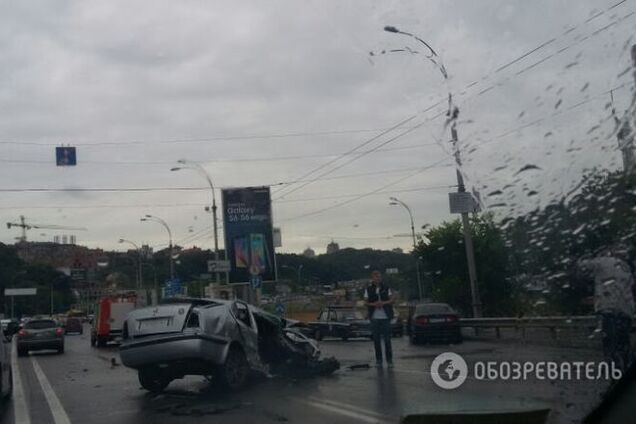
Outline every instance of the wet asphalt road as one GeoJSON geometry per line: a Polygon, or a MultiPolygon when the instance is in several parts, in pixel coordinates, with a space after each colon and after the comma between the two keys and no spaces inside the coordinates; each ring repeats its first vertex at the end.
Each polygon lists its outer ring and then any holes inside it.
{"type": "Polygon", "coordinates": [[[16,390],[12,399],[3,405],[2,422],[18,424],[77,423],[111,424],[216,422],[221,423],[268,422],[310,423],[399,422],[400,417],[410,414],[455,411],[509,410],[547,407],[552,409],[550,422],[578,422],[581,416],[595,404],[607,384],[595,382],[577,382],[553,383],[538,380],[497,382],[476,380],[470,377],[458,390],[444,390],[434,385],[429,372],[431,362],[437,354],[447,351],[458,352],[470,363],[477,360],[587,360],[600,359],[595,351],[544,347],[503,342],[466,341],[458,346],[411,346],[406,338],[394,340],[395,369],[350,369],[349,365],[373,363],[372,345],[368,340],[323,341],[321,347],[323,354],[337,356],[343,367],[332,376],[293,381],[285,378],[257,378],[239,393],[225,393],[202,377],[190,377],[172,382],[163,395],[152,395],[140,388],[135,371],[120,366],[116,346],[100,349],[90,347],[87,331],[82,335],[67,335],[66,352],[61,355],[51,352],[32,353],[29,357],[15,358],[24,397],[16,390]]]}

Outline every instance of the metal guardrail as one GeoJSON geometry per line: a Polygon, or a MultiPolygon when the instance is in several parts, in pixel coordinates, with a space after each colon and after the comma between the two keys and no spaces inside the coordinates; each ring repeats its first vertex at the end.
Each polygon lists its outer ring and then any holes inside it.
{"type": "Polygon", "coordinates": [[[557,338],[557,329],[572,328],[586,328],[592,331],[598,327],[599,320],[596,315],[588,315],[586,316],[565,316],[543,317],[522,317],[518,318],[508,317],[486,318],[468,318],[460,319],[460,326],[474,329],[476,336],[479,332],[479,329],[494,328],[497,338],[501,338],[501,328],[512,328],[521,332],[522,339],[526,337],[526,330],[529,328],[545,328],[549,330],[553,339],[557,338]]]}

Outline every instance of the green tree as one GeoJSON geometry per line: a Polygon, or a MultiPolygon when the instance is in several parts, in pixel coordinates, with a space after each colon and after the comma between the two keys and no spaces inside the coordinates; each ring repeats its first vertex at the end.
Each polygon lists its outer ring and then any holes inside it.
{"type": "MultiPolygon", "coordinates": [[[[419,254],[423,259],[425,271],[431,278],[433,300],[448,303],[460,310],[466,316],[471,315],[471,295],[462,228],[460,220],[454,220],[429,229],[425,235],[427,242],[421,241],[418,247],[419,254]]],[[[503,233],[488,214],[470,219],[477,266],[478,284],[484,314],[488,316],[497,316],[508,315],[514,312],[515,308],[514,290],[508,279],[508,260],[503,233]]]]}

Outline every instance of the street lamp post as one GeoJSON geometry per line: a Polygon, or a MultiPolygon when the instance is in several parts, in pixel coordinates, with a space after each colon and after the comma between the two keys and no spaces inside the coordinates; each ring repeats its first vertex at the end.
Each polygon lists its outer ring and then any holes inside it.
{"type": "Polygon", "coordinates": [[[166,221],[158,217],[151,215],[146,214],[145,217],[141,218],[140,221],[145,222],[150,221],[159,223],[167,230],[169,238],[169,255],[170,279],[173,280],[174,278],[174,271],[173,244],[172,233],[166,221]]]}
{"type": "Polygon", "coordinates": [[[136,284],[138,290],[142,288],[143,282],[142,259],[142,253],[140,247],[135,243],[129,240],[124,239],[120,238],[118,243],[126,243],[132,245],[135,249],[137,253],[138,258],[136,276],[136,284]]]}
{"type": "Polygon", "coordinates": [[[419,301],[422,301],[423,297],[423,291],[421,281],[419,258],[417,251],[417,243],[414,225],[414,221],[412,212],[410,208],[407,204],[400,200],[395,197],[391,197],[390,200],[391,200],[390,205],[396,205],[404,207],[407,211],[409,215],[411,228],[413,248],[413,253],[415,257],[416,271],[416,277],[418,288],[419,301]]]}
{"type": "MultiPolygon", "coordinates": [[[[183,159],[179,159],[178,163],[186,166],[173,167],[170,171],[177,171],[187,169],[195,170],[204,176],[210,187],[212,194],[212,204],[213,224],[214,242],[215,260],[219,261],[218,233],[218,229],[217,208],[215,194],[215,189],[211,178],[208,172],[199,163],[183,159]]],[[[216,272],[216,278],[217,284],[220,283],[220,273],[216,272]]]]}
{"type": "MultiPolygon", "coordinates": [[[[463,230],[471,292],[473,315],[475,317],[482,317],[481,304],[477,282],[477,275],[473,244],[468,213],[461,213],[463,230]]],[[[458,139],[456,124],[459,113],[459,109],[452,104],[452,95],[449,90],[448,96],[449,102],[449,108],[447,114],[447,122],[450,122],[451,134],[456,164],[456,170],[458,186],[458,192],[465,192],[464,180],[461,171],[461,159],[459,149],[457,145],[458,139]]],[[[414,34],[402,31],[393,26],[385,26],[384,31],[404,35],[412,38],[425,46],[429,50],[429,54],[425,57],[436,66],[446,81],[448,80],[448,74],[439,56],[428,43],[414,34]]],[[[418,53],[411,50],[410,53],[418,53]]]]}

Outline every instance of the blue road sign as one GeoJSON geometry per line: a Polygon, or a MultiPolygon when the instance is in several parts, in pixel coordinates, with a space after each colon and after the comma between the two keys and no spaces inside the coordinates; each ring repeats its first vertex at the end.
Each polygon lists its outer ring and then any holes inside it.
{"type": "Polygon", "coordinates": [[[253,289],[257,289],[262,287],[262,277],[259,275],[253,275],[252,277],[251,275],[250,282],[251,286],[253,289]]]}
{"type": "Polygon", "coordinates": [[[56,166],[76,166],[76,147],[56,147],[56,166]]]}
{"type": "Polygon", "coordinates": [[[164,291],[165,296],[168,297],[174,296],[178,295],[182,293],[182,288],[180,279],[176,278],[172,279],[170,279],[166,281],[164,291]]]}

